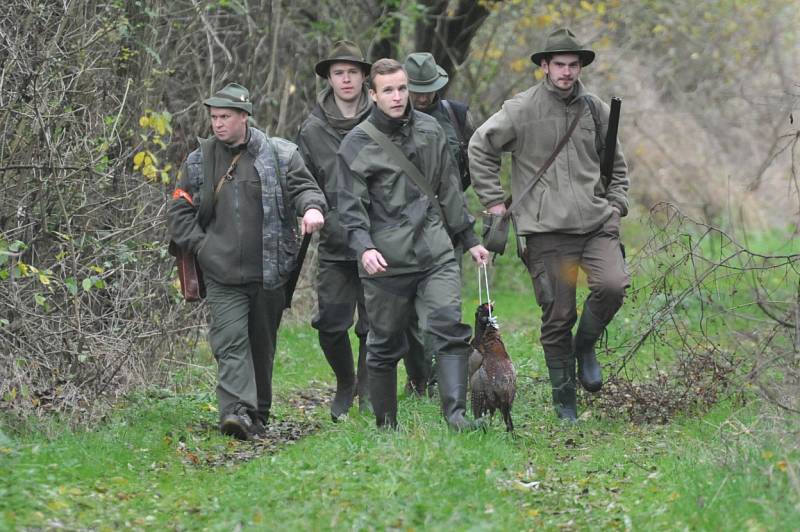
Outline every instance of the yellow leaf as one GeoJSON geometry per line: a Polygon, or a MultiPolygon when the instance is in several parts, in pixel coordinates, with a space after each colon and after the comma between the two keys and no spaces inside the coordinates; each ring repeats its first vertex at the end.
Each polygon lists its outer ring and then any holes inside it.
{"type": "Polygon", "coordinates": [[[23,277],[28,275],[28,266],[24,263],[25,262],[19,261],[17,265],[21,275],[23,277]]]}
{"type": "Polygon", "coordinates": [[[785,460],[781,460],[776,464],[778,468],[781,472],[786,472],[788,468],[788,464],[785,460]]]}
{"type": "Polygon", "coordinates": [[[534,76],[537,81],[539,81],[543,79],[544,77],[544,72],[539,68],[534,71],[534,76]]]}
{"type": "Polygon", "coordinates": [[[594,6],[589,2],[585,0],[581,0],[580,4],[583,9],[589,12],[593,12],[594,10],[594,6]]]}
{"type": "Polygon", "coordinates": [[[145,152],[137,152],[134,156],[133,161],[134,165],[134,169],[137,170],[142,166],[145,156],[145,152]]]}
{"type": "Polygon", "coordinates": [[[532,510],[528,510],[527,515],[530,517],[536,517],[540,515],[540,511],[539,510],[531,509],[532,510]]]}
{"type": "Polygon", "coordinates": [[[598,4],[596,8],[598,15],[604,15],[606,12],[606,7],[604,3],[602,2],[598,4]]]}
{"type": "Polygon", "coordinates": [[[39,273],[39,280],[42,285],[47,286],[50,284],[50,280],[48,276],[43,273],[39,273]]]}
{"type": "Polygon", "coordinates": [[[775,454],[771,451],[764,451],[762,454],[762,458],[766,460],[770,460],[774,455],[775,454]]]}

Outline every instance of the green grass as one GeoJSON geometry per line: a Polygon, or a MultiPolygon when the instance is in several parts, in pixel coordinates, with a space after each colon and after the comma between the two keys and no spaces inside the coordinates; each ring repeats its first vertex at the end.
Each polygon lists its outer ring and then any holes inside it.
{"type": "MultiPolygon", "coordinates": [[[[398,432],[377,431],[372,418],[361,416],[354,407],[347,422],[332,424],[325,407],[299,409],[292,400],[299,390],[311,389],[330,394],[333,378],[310,327],[292,325],[282,328],[275,372],[275,423],[292,420],[318,430],[271,453],[256,454],[252,446],[221,437],[215,430],[214,361],[206,349],[197,350],[190,366],[175,370],[171,390],[158,389],[132,394],[94,427],[81,431],[36,427],[0,436],[0,529],[66,528],[71,529],[286,529],[378,529],[485,530],[618,528],[623,529],[773,530],[796,529],[800,520],[800,455],[796,441],[797,417],[787,426],[763,415],[771,410],[757,401],[723,401],[710,412],[678,418],[667,425],[636,425],[589,411],[579,402],[585,419],[576,427],[563,426],[555,420],[550,407],[547,374],[538,340],[538,316],[529,279],[512,257],[498,258],[492,288],[504,339],[518,369],[518,394],[513,413],[517,430],[513,436],[506,434],[499,418],[485,433],[451,434],[433,401],[401,396],[398,432]]],[[[478,300],[474,270],[466,268],[464,312],[468,324],[478,300]]],[[[620,328],[635,321],[636,305],[629,306],[619,318],[620,328]]]]}

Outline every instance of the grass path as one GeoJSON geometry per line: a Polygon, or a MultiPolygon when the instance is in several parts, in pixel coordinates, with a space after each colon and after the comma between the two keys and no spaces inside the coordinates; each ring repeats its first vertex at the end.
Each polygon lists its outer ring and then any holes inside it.
{"type": "MultiPolygon", "coordinates": [[[[48,441],[37,431],[0,441],[0,529],[117,529],[302,530],[321,529],[486,530],[619,528],[624,529],[777,530],[798,529],[800,518],[800,486],[797,481],[798,456],[752,430],[761,422],[758,405],[726,402],[702,416],[678,419],[667,425],[635,425],[590,411],[576,428],[559,425],[551,412],[545,367],[536,340],[532,295],[524,282],[511,278],[496,282],[495,296],[504,338],[519,370],[519,390],[514,410],[515,436],[506,434],[499,416],[487,432],[455,434],[448,431],[436,405],[427,399],[401,398],[398,432],[376,431],[373,420],[353,410],[347,422],[331,424],[326,407],[313,399],[331,394],[332,378],[310,327],[289,325],[282,330],[275,374],[276,394],[274,430],[289,442],[276,447],[260,447],[223,438],[214,430],[213,361],[207,352],[198,358],[202,368],[188,368],[171,391],[157,390],[135,394],[90,432],[63,433],[48,441]]],[[[478,300],[467,295],[464,309],[474,309],[478,300]]]]}

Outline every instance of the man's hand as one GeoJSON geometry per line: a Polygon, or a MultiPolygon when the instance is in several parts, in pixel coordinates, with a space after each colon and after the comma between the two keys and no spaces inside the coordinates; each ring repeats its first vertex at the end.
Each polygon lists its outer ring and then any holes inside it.
{"type": "Polygon", "coordinates": [[[506,213],[506,207],[504,203],[500,203],[498,204],[493,206],[487,209],[490,213],[502,216],[506,213]]]}
{"type": "Polygon", "coordinates": [[[469,252],[476,264],[483,265],[487,264],[489,258],[490,252],[482,245],[479,244],[468,249],[469,252]]]}
{"type": "Polygon", "coordinates": [[[376,249],[368,249],[362,254],[361,259],[362,265],[367,273],[370,275],[385,272],[388,266],[388,265],[381,253],[376,249]]]}
{"type": "Polygon", "coordinates": [[[301,234],[303,235],[316,232],[324,226],[324,217],[321,211],[314,208],[310,208],[305,213],[302,219],[301,230],[301,234]]]}

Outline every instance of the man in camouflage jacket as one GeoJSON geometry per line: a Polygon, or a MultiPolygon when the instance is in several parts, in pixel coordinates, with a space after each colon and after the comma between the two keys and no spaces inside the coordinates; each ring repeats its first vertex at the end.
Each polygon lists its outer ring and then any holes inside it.
{"type": "Polygon", "coordinates": [[[278,328],[285,305],[284,285],[295,268],[298,245],[296,216],[303,216],[302,233],[313,232],[322,227],[326,201],[316,182],[307,169],[295,145],[280,138],[269,138],[261,131],[247,125],[252,106],[247,89],[237,84],[229,84],[204,102],[209,111],[214,137],[200,141],[201,146],[190,154],[181,169],[178,186],[168,207],[168,225],[173,241],[183,249],[196,255],[205,279],[210,315],[209,342],[218,364],[217,393],[221,432],[242,439],[249,439],[261,431],[268,420],[272,398],[272,372],[278,328]]]}

